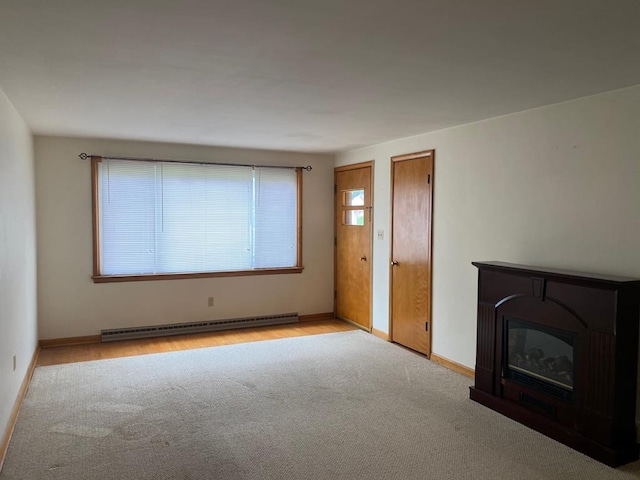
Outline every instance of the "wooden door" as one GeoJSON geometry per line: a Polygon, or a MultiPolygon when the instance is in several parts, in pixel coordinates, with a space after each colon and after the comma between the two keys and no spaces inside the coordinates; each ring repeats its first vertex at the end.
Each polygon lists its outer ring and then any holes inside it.
{"type": "Polygon", "coordinates": [[[391,259],[390,273],[391,285],[391,314],[390,337],[392,341],[429,356],[431,352],[431,251],[433,168],[434,151],[392,157],[392,206],[391,259]]]}
{"type": "Polygon", "coordinates": [[[336,317],[351,322],[364,329],[371,331],[370,307],[371,271],[370,253],[371,249],[371,162],[335,168],[335,294],[334,313],[336,317]]]}

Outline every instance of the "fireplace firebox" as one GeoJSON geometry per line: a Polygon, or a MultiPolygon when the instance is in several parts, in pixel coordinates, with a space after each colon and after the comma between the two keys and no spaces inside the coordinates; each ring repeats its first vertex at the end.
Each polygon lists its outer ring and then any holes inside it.
{"type": "Polygon", "coordinates": [[[474,386],[470,390],[470,398],[476,401],[611,466],[617,466],[638,459],[635,418],[638,363],[638,339],[640,315],[640,280],[619,277],[571,272],[497,262],[472,262],[479,270],[478,295],[477,354],[474,386]]]}
{"type": "Polygon", "coordinates": [[[504,331],[505,335],[504,340],[503,376],[527,387],[547,393],[552,396],[569,402],[573,402],[574,368],[575,362],[574,353],[575,333],[546,328],[538,324],[506,318],[504,331]]]}

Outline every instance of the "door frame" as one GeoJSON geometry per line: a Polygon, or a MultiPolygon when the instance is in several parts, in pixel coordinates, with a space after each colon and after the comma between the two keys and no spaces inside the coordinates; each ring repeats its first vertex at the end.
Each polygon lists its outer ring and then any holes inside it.
{"type": "Polygon", "coordinates": [[[370,221],[369,246],[370,258],[368,262],[369,272],[369,310],[368,327],[365,328],[358,324],[347,320],[342,320],[370,333],[372,330],[372,307],[373,287],[372,283],[373,277],[373,209],[374,195],[373,188],[374,160],[336,167],[334,169],[334,186],[333,209],[334,262],[334,287],[333,312],[335,319],[337,312],[336,300],[337,292],[337,277],[338,273],[337,264],[337,247],[336,243],[337,239],[336,224],[336,214],[335,210],[336,206],[337,184],[337,174],[344,171],[355,170],[363,168],[370,168],[370,173],[369,186],[371,209],[369,209],[370,221]]]}
{"type": "Polygon", "coordinates": [[[431,164],[429,198],[429,220],[428,224],[429,232],[427,238],[427,247],[428,269],[427,276],[428,282],[427,297],[428,311],[427,315],[429,344],[429,352],[426,356],[430,359],[432,348],[432,334],[433,330],[432,311],[432,287],[433,283],[432,270],[433,254],[432,250],[433,230],[434,197],[435,157],[435,149],[394,156],[390,158],[391,163],[390,182],[390,204],[389,267],[389,318],[388,323],[389,341],[394,343],[393,334],[393,268],[392,264],[394,256],[393,247],[393,241],[394,189],[395,171],[394,164],[397,162],[410,160],[427,157],[431,157],[431,164]]]}

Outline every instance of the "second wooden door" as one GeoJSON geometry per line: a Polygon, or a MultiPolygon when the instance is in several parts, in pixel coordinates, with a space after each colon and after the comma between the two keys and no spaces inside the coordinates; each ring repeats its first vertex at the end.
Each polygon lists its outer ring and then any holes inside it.
{"type": "Polygon", "coordinates": [[[392,158],[392,198],[391,285],[391,323],[390,328],[391,340],[428,356],[431,352],[431,250],[433,151],[429,151],[395,157],[392,158]]]}

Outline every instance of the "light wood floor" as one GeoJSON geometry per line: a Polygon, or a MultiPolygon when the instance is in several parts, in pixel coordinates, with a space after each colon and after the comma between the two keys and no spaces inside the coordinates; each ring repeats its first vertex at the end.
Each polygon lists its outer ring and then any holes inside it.
{"type": "Polygon", "coordinates": [[[266,340],[356,330],[355,326],[339,320],[317,320],[292,324],[249,328],[207,333],[103,343],[92,343],[79,345],[61,346],[42,348],[38,357],[37,366],[44,366],[87,361],[175,351],[266,340]]]}

